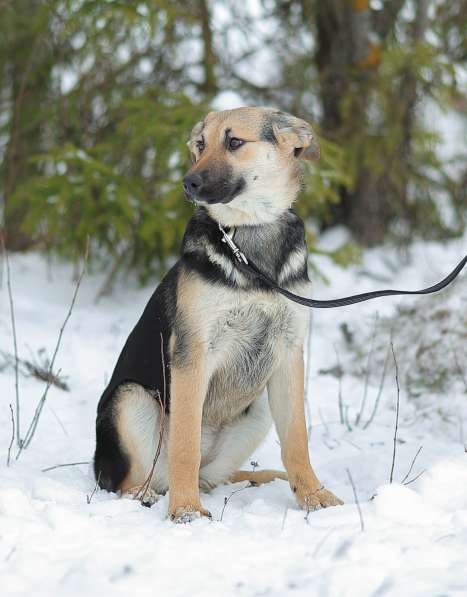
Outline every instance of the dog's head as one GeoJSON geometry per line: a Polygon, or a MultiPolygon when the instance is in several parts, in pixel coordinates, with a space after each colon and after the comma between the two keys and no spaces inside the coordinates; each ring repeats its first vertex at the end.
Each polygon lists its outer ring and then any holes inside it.
{"type": "Polygon", "coordinates": [[[289,114],[271,108],[241,108],[219,112],[210,112],[203,121],[196,124],[192,131],[188,146],[195,162],[184,179],[184,190],[187,198],[207,207],[212,216],[225,225],[257,224],[271,222],[291,205],[300,187],[301,173],[299,159],[314,160],[319,159],[319,147],[314,134],[308,123],[289,114]]]}

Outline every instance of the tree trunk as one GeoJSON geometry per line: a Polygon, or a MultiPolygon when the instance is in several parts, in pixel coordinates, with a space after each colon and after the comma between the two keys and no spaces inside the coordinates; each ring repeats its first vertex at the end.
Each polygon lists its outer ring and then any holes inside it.
{"type": "Polygon", "coordinates": [[[6,245],[9,250],[20,251],[29,248],[34,240],[22,229],[26,213],[26,207],[12,204],[12,198],[18,184],[28,179],[35,170],[29,159],[40,151],[43,124],[38,116],[40,109],[44,107],[47,98],[50,80],[50,61],[44,56],[43,49],[39,47],[44,31],[24,30],[25,23],[34,23],[34,11],[41,7],[36,0],[27,3],[23,3],[23,8],[16,7],[11,25],[24,32],[12,44],[8,51],[10,58],[5,67],[5,72],[8,76],[4,77],[3,84],[11,98],[12,106],[10,117],[9,138],[5,153],[5,161],[2,169],[3,187],[4,217],[6,234],[6,245]]]}
{"type": "MultiPolygon", "coordinates": [[[[378,70],[382,45],[392,31],[399,12],[404,4],[404,0],[384,3],[382,10],[372,13],[368,0],[356,0],[346,3],[330,0],[330,2],[315,2],[316,14],[317,40],[316,63],[320,77],[320,93],[323,116],[322,121],[323,134],[333,141],[344,144],[350,137],[357,138],[368,133],[369,92],[378,70]],[[344,99],[347,104],[347,116],[342,112],[344,99]],[[353,114],[350,120],[348,116],[349,111],[353,114]]],[[[342,188],[340,204],[332,208],[332,224],[341,223],[349,226],[357,240],[367,245],[377,244],[384,239],[389,223],[402,212],[406,201],[406,184],[403,179],[396,191],[390,181],[389,172],[375,173],[363,164],[357,173],[353,192],[342,188]]],[[[399,96],[404,103],[403,133],[399,155],[395,158],[404,171],[411,154],[411,142],[417,93],[417,80],[410,70],[399,96]]],[[[426,0],[419,0],[413,26],[414,42],[421,41],[426,21],[426,0]]]]}

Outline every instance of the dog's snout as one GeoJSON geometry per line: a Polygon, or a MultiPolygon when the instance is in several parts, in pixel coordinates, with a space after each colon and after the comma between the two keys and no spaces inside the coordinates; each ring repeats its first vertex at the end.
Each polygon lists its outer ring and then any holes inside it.
{"type": "Polygon", "coordinates": [[[186,175],[183,181],[183,187],[186,193],[193,194],[197,194],[201,188],[203,181],[201,176],[197,173],[193,173],[186,175]]]}

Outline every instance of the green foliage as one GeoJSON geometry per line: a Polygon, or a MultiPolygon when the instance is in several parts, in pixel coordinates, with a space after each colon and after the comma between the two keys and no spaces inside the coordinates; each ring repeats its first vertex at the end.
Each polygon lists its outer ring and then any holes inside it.
{"type": "MultiPolygon", "coordinates": [[[[362,242],[382,239],[381,234],[400,240],[417,234],[440,238],[460,233],[465,225],[465,155],[446,159],[439,150],[439,140],[421,116],[421,97],[443,107],[458,106],[463,100],[458,88],[458,67],[466,57],[461,1],[432,5],[425,35],[410,11],[395,11],[396,19],[383,35],[379,27],[380,52],[369,69],[352,58],[352,47],[371,38],[348,4],[340,12],[331,36],[325,25],[333,15],[334,4],[288,0],[263,3],[264,18],[269,20],[266,37],[256,41],[247,3],[225,3],[224,8],[244,35],[243,55],[229,39],[230,21],[215,22],[212,5],[206,0],[137,0],[24,0],[0,3],[0,197],[3,201],[9,239],[13,248],[38,247],[75,260],[90,235],[93,262],[113,272],[120,268],[136,268],[143,278],[163,270],[178,248],[191,208],[182,196],[181,181],[189,165],[185,143],[189,128],[209,110],[217,90],[235,90],[249,103],[274,105],[319,124],[321,160],[305,167],[305,187],[295,207],[306,221],[313,219],[321,228],[334,223],[347,224],[362,242]],[[275,80],[262,86],[245,78],[249,59],[265,47],[276,59],[275,80]]],[[[345,247],[329,256],[342,265],[358,258],[358,249],[345,247]]],[[[390,3],[383,3],[366,22],[383,23],[390,3]]]]}
{"type": "Polygon", "coordinates": [[[178,251],[185,222],[191,211],[181,192],[180,180],[188,167],[184,135],[205,110],[203,104],[195,105],[185,96],[161,96],[157,98],[151,93],[136,99],[123,101],[115,109],[119,114],[117,124],[107,137],[104,133],[99,142],[85,150],[70,143],[53,147],[46,153],[33,158],[39,173],[18,187],[11,201],[27,206],[27,216],[23,223],[27,231],[63,257],[74,258],[84,245],[88,236],[93,240],[93,254],[108,263],[109,256],[120,265],[135,266],[145,275],[164,267],[166,258],[178,251]]]}
{"type": "MultiPolygon", "coordinates": [[[[151,1],[134,3],[94,0],[33,2],[17,11],[3,9],[10,25],[21,22],[23,55],[16,57],[19,76],[19,91],[4,81],[4,92],[16,97],[17,110],[11,110],[4,126],[10,137],[10,155],[21,152],[21,167],[7,157],[1,175],[12,182],[7,190],[7,215],[21,213],[21,230],[36,245],[73,260],[82,251],[88,236],[92,239],[92,257],[107,267],[136,267],[143,277],[165,268],[166,259],[178,251],[185,224],[191,211],[183,196],[180,181],[188,168],[187,135],[193,125],[208,109],[207,98],[198,92],[189,73],[190,64],[180,65],[179,54],[190,41],[189,36],[194,26],[193,15],[175,2],[151,1]],[[48,96],[43,102],[25,101],[37,93],[48,96]],[[34,78],[22,77],[24,69],[34,72],[34,78]]],[[[3,48],[3,57],[11,56],[19,37],[12,35],[3,48]]],[[[13,66],[4,62],[5,72],[13,66]]]]}

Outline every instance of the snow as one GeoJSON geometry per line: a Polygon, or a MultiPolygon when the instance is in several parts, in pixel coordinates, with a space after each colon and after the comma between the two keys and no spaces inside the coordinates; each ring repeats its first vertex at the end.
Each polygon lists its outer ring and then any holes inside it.
{"type": "MultiPolygon", "coordinates": [[[[366,430],[353,424],[362,399],[364,379],[345,371],[341,388],[352,430],[339,422],[337,378],[319,372],[336,364],[336,347],[344,363],[345,349],[340,323],[371,332],[376,310],[383,316],[394,314],[397,304],[423,306],[423,298],[388,298],[342,309],[314,311],[308,395],[311,418],[310,450],[312,462],[323,483],[345,501],[346,505],[305,515],[296,505],[288,485],[281,480],[259,488],[246,488],[232,495],[220,520],[225,497],[247,484],[225,485],[201,497],[215,520],[198,520],[189,525],[175,525],[166,519],[167,495],[149,510],[135,501],[96,490],[90,464],[41,471],[53,465],[90,460],[93,452],[95,408],[122,345],[153,289],[138,287],[131,275],[121,282],[113,296],[94,302],[104,276],[92,273],[85,277],[55,365],[69,378],[70,393],[52,387],[34,439],[27,450],[7,468],[6,457],[11,434],[9,403],[14,404],[14,375],[10,367],[0,372],[0,595],[68,595],[149,594],[180,596],[340,596],[467,595],[467,456],[465,445],[467,398],[460,379],[452,384],[447,395],[414,401],[401,383],[399,427],[393,484],[389,484],[394,434],[396,388],[393,373],[388,374],[374,422],[366,430]],[[346,469],[350,470],[361,506],[364,525],[363,531],[346,469]],[[426,471],[410,485],[401,485],[420,446],[424,446],[408,480],[426,471]]],[[[366,252],[363,264],[343,270],[323,256],[313,258],[331,283],[315,282],[315,298],[327,298],[384,287],[418,288],[434,283],[450,271],[467,251],[467,238],[445,244],[415,244],[405,262],[389,247],[366,252]],[[385,282],[375,280],[368,272],[385,277],[385,282]]],[[[29,358],[44,346],[50,357],[74,290],[71,267],[31,254],[10,257],[20,357],[29,358]]],[[[22,432],[27,426],[43,390],[43,383],[23,376],[20,380],[22,432]]],[[[0,350],[13,351],[5,274],[0,291],[0,350]]],[[[253,457],[262,468],[282,468],[276,435],[274,431],[253,457]]],[[[466,308],[461,284],[446,299],[446,308],[466,308]]],[[[368,420],[379,386],[371,378],[363,420],[368,420]]],[[[338,231],[321,239],[322,247],[330,248],[340,241],[338,231]]]]}

